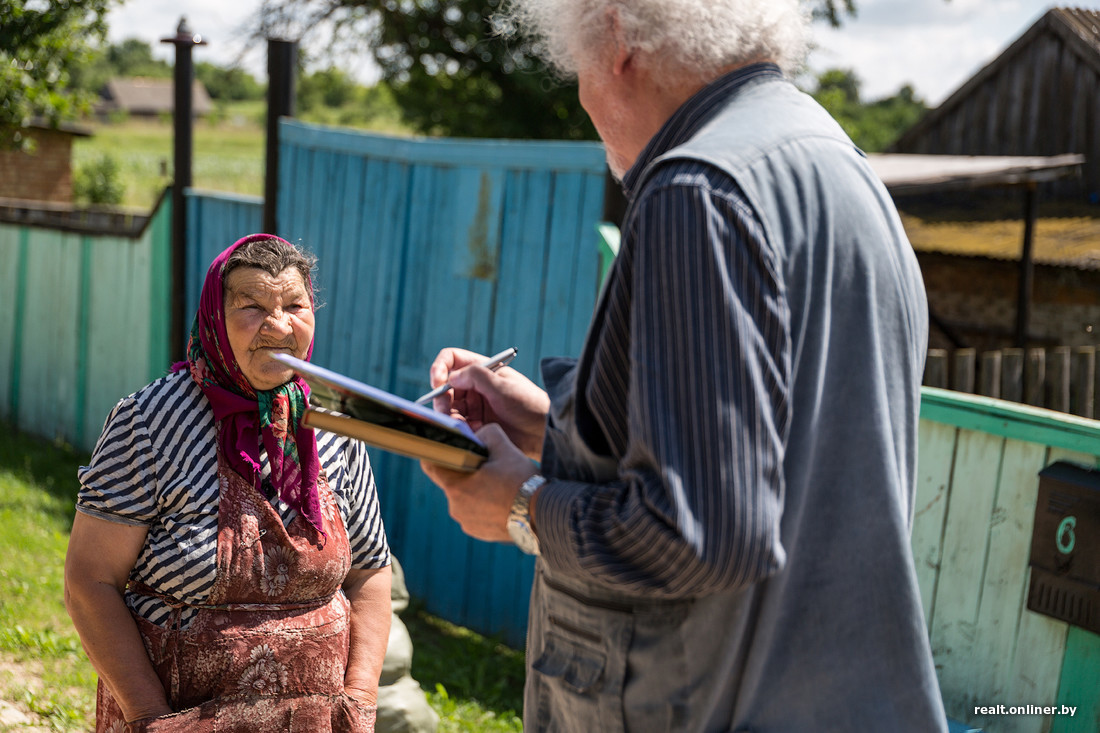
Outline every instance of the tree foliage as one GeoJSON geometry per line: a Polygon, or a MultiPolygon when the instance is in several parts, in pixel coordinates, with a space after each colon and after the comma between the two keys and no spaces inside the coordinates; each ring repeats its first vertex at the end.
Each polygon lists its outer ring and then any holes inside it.
{"type": "MultiPolygon", "coordinates": [[[[422,133],[462,137],[493,137],[539,139],[595,139],[596,133],[578,101],[575,83],[560,79],[547,69],[527,39],[505,40],[494,33],[493,20],[506,0],[268,0],[263,7],[260,25],[266,32],[292,24],[304,30],[334,24],[336,29],[362,35],[401,109],[406,122],[422,133]]],[[[815,0],[814,15],[838,26],[845,15],[855,15],[855,0],[815,0]]]]}
{"type": "Polygon", "coordinates": [[[98,94],[112,77],[139,77],[170,78],[172,74],[172,66],[166,61],[154,58],[150,44],[138,39],[126,39],[120,43],[96,47],[88,53],[86,62],[72,71],[70,84],[73,88],[89,94],[98,94]]]}
{"type": "Polygon", "coordinates": [[[3,0],[0,4],[0,147],[20,146],[26,144],[21,129],[34,117],[44,118],[54,124],[73,117],[90,101],[89,93],[72,88],[71,77],[74,69],[87,63],[93,44],[104,39],[106,30],[105,16],[113,0],[3,0]]]}
{"type": "Polygon", "coordinates": [[[923,115],[927,109],[923,101],[917,98],[911,86],[905,85],[893,96],[870,102],[863,102],[860,95],[861,81],[852,70],[832,69],[819,74],[816,79],[816,89],[810,93],[841,125],[854,142],[862,149],[868,152],[880,152],[888,148],[894,141],[923,115]]]}
{"type": "Polygon", "coordinates": [[[225,67],[203,61],[194,64],[195,77],[202,82],[211,98],[217,101],[259,100],[264,98],[266,91],[266,86],[245,70],[238,67],[225,67]]]}

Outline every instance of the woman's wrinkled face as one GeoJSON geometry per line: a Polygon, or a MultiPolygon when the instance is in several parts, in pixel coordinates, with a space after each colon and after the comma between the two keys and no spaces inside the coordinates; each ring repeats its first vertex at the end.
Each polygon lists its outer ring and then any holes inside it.
{"type": "Polygon", "coordinates": [[[315,325],[313,306],[310,295],[300,272],[291,266],[274,277],[260,268],[238,267],[230,272],[225,281],[225,316],[226,328],[233,354],[243,373],[255,391],[269,390],[284,384],[294,376],[292,371],[270,357],[275,353],[285,353],[304,359],[312,341],[315,325]]]}

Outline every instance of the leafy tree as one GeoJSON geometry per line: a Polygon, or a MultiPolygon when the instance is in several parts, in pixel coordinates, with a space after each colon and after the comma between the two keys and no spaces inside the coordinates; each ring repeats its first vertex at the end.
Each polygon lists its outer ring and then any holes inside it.
{"type": "MultiPolygon", "coordinates": [[[[597,134],[577,101],[575,84],[557,78],[547,70],[528,39],[504,40],[493,33],[492,17],[501,10],[506,0],[267,0],[262,9],[260,35],[293,27],[301,30],[324,26],[324,21],[335,23],[337,36],[356,37],[365,42],[382,70],[382,76],[400,105],[405,121],[422,133],[466,137],[594,139],[597,134]]],[[[814,15],[838,26],[844,16],[855,14],[855,0],[815,0],[814,15]]]]}
{"type": "Polygon", "coordinates": [[[927,108],[923,101],[917,98],[912,87],[908,85],[903,86],[895,95],[868,103],[861,102],[860,93],[861,82],[852,70],[830,69],[818,75],[816,81],[816,89],[810,93],[841,125],[857,145],[867,152],[879,152],[884,150],[923,115],[927,108]]]}
{"type": "Polygon", "coordinates": [[[198,62],[194,64],[195,77],[203,83],[212,99],[222,101],[256,100],[265,97],[265,86],[249,73],[238,67],[223,67],[207,62],[198,62]]]}
{"type": "Polygon", "coordinates": [[[55,123],[73,117],[90,102],[90,94],[70,88],[73,69],[87,62],[93,43],[104,38],[106,30],[105,16],[109,7],[116,0],[63,0],[59,2],[43,2],[35,0],[3,0],[0,4],[0,147],[23,146],[29,144],[20,129],[33,117],[38,116],[55,123]]]}
{"type": "Polygon", "coordinates": [[[301,76],[297,88],[299,108],[304,111],[309,111],[322,106],[329,107],[343,107],[353,100],[361,89],[358,84],[343,71],[334,67],[301,76]]]}
{"type": "Polygon", "coordinates": [[[119,205],[124,199],[126,189],[117,160],[107,152],[97,158],[88,161],[76,168],[73,178],[73,192],[75,200],[97,205],[119,205]]]}
{"type": "Polygon", "coordinates": [[[118,77],[139,77],[170,78],[172,74],[172,66],[166,61],[154,58],[150,44],[139,39],[126,39],[120,43],[96,48],[89,53],[86,62],[72,71],[70,77],[71,87],[92,94],[98,94],[110,79],[118,77]]]}
{"type": "Polygon", "coordinates": [[[121,44],[113,44],[108,47],[106,53],[106,61],[116,76],[125,77],[143,77],[170,78],[172,74],[172,65],[163,59],[154,59],[151,44],[138,38],[125,39],[121,44]]]}

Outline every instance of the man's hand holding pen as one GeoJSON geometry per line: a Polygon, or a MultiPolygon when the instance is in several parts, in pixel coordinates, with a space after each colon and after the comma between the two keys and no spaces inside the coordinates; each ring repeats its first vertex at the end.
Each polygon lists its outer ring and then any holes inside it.
{"type": "Polygon", "coordinates": [[[543,438],[550,404],[548,395],[516,370],[506,367],[494,370],[484,366],[485,357],[470,351],[448,348],[440,352],[429,370],[432,386],[449,383],[452,388],[434,399],[434,409],[466,420],[489,449],[489,459],[474,473],[464,473],[443,468],[437,464],[421,462],[422,469],[447,495],[450,514],[468,535],[486,541],[510,542],[507,526],[508,516],[521,484],[537,472],[532,460],[541,459],[543,438]]]}
{"type": "Polygon", "coordinates": [[[434,399],[434,409],[463,419],[476,431],[489,424],[497,423],[510,440],[527,456],[533,460],[540,460],[550,402],[547,394],[530,380],[514,369],[506,367],[494,371],[482,365],[486,358],[474,352],[453,348],[443,349],[431,365],[429,374],[432,385],[450,384],[451,389],[434,399]]]}

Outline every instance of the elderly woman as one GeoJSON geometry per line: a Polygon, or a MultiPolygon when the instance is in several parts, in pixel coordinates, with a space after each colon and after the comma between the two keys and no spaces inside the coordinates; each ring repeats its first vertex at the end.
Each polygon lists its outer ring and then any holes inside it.
{"type": "Polygon", "coordinates": [[[373,731],[378,686],[390,625],[390,559],[368,458],[361,443],[299,426],[309,387],[271,357],[278,352],[309,359],[314,336],[313,258],[277,237],[251,234],[224,251],[209,267],[188,347],[188,360],[175,366],[172,373],[119,402],[108,419],[89,465],[80,470],[81,487],[66,564],[66,604],[99,678],[96,731],[303,731],[373,731]]]}

